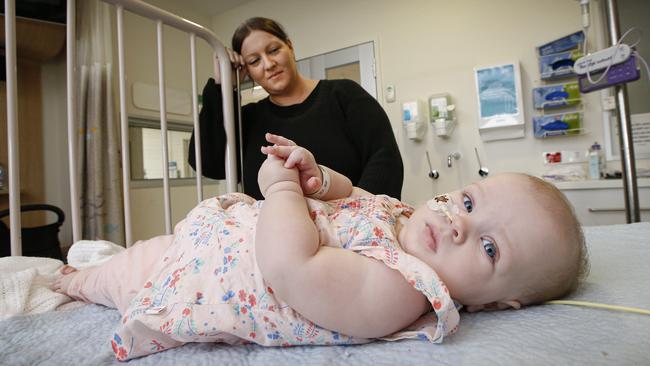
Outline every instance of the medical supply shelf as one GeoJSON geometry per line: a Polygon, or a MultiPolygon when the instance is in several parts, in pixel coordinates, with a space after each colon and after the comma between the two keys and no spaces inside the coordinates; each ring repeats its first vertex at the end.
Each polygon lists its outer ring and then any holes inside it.
{"type": "Polygon", "coordinates": [[[549,114],[544,114],[533,116],[532,122],[534,136],[537,138],[543,138],[570,135],[583,135],[589,133],[583,126],[584,113],[580,109],[570,111],[557,113],[549,114]]]}
{"type": "MultiPolygon", "coordinates": [[[[597,189],[601,189],[622,188],[623,184],[622,179],[601,179],[597,180],[582,180],[572,181],[552,182],[558,189],[563,190],[574,190],[597,189]]],[[[650,188],[650,178],[638,178],[637,181],[637,186],[640,188],[650,188]]]]}
{"type": "Polygon", "coordinates": [[[550,42],[536,49],[539,62],[540,84],[534,87],[532,91],[534,108],[536,113],[532,118],[533,133],[535,138],[544,138],[564,136],[576,136],[588,133],[584,126],[583,101],[573,68],[573,62],[583,52],[580,48],[585,35],[581,30],[574,33],[550,42]],[[557,49],[550,46],[557,46],[557,49]]]}

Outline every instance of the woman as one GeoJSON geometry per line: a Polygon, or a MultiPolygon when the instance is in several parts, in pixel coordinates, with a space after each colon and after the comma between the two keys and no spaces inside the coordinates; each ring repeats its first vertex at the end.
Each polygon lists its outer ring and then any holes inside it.
{"type": "MultiPolygon", "coordinates": [[[[258,171],[266,157],[259,149],[265,142],[265,132],[285,136],[297,144],[311,151],[319,162],[347,176],[354,185],[376,194],[384,194],[400,199],[403,178],[403,167],[401,157],[388,117],[377,101],[356,83],[349,80],[311,80],[298,73],[293,46],[283,28],[271,19],[256,17],[245,21],[235,32],[232,39],[233,50],[228,50],[232,63],[268,92],[269,96],[259,102],[246,105],[242,109],[244,192],[257,199],[262,199],[257,182],[258,171]]],[[[224,179],[225,132],[223,126],[220,80],[217,75],[217,80],[209,79],[203,91],[203,107],[200,114],[202,165],[204,175],[214,179],[224,179]]],[[[194,139],[192,135],[189,153],[189,164],[195,168],[194,139]]]]}

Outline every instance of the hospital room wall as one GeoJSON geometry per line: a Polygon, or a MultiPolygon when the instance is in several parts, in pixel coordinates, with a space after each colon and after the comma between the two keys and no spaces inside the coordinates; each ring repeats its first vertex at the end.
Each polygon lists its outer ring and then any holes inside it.
{"type": "MultiPolygon", "coordinates": [[[[376,41],[378,99],[389,116],[399,144],[405,166],[405,178],[402,197],[409,203],[422,202],[436,192],[445,192],[480,179],[473,147],[478,147],[483,165],[489,166],[491,173],[518,171],[539,175],[546,171],[541,154],[546,151],[572,150],[584,151],[595,141],[603,142],[603,126],[599,92],[586,95],[584,101],[587,134],[581,136],[537,139],[532,136],[532,88],[541,85],[535,47],[581,29],[579,2],[563,0],[495,0],[491,1],[471,0],[456,1],[426,0],[399,2],[388,0],[335,0],[327,1],[276,0],[272,2],[256,0],[213,17],[213,29],[220,38],[228,39],[238,24],[246,18],[259,15],[276,19],[284,25],[294,45],[298,59],[312,56],[369,41],[376,41]],[[477,129],[477,101],[474,84],[473,67],[486,66],[510,61],[520,61],[526,121],[525,138],[482,142],[477,129]],[[431,94],[449,92],[457,107],[458,126],[449,139],[435,137],[429,125],[426,136],[420,143],[407,139],[401,121],[401,102],[416,99],[426,100],[431,94]],[[382,90],[391,83],[397,90],[397,103],[385,103],[382,90]],[[425,154],[426,150],[430,153],[434,169],[440,170],[440,178],[434,182],[427,175],[429,170],[425,154]],[[457,150],[462,156],[451,169],[447,167],[447,155],[457,150]]],[[[590,46],[607,41],[603,36],[596,37],[603,25],[597,6],[592,6],[594,26],[589,34],[590,46]]],[[[649,161],[639,161],[638,166],[647,166],[649,161]]]]}

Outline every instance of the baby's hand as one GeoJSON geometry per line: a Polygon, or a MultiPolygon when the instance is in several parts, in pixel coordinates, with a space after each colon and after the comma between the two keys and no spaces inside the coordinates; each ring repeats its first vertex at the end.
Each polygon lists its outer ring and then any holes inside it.
{"type": "Polygon", "coordinates": [[[273,146],[264,146],[260,148],[262,152],[270,157],[273,156],[284,160],[284,167],[289,169],[294,168],[298,168],[300,185],[305,195],[309,195],[319,190],[322,184],[322,173],[316,162],[312,153],[306,149],[297,145],[292,141],[281,136],[271,134],[267,133],[265,137],[267,141],[274,144],[273,146]]]}
{"type": "Polygon", "coordinates": [[[286,168],[284,165],[285,161],[277,156],[269,155],[260,168],[258,175],[258,184],[263,197],[268,198],[271,193],[282,190],[290,190],[295,191],[302,195],[304,195],[300,187],[298,172],[296,168],[286,168]]]}

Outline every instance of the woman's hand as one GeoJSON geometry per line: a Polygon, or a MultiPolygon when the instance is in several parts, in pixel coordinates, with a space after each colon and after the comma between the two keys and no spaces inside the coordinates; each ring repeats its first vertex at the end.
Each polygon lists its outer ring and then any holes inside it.
{"type": "Polygon", "coordinates": [[[305,195],[309,195],[319,190],[322,184],[322,173],[316,162],[312,153],[306,149],[297,145],[292,141],[284,137],[267,133],[265,136],[266,140],[274,145],[261,147],[261,152],[271,157],[282,159],[284,162],[284,167],[290,169],[297,168],[299,175],[300,186],[305,195]]]}
{"type": "MultiPolygon", "coordinates": [[[[248,74],[245,62],[242,56],[235,51],[227,47],[226,46],[226,51],[229,57],[233,71],[239,69],[240,75],[239,73],[240,82],[244,80],[248,77],[248,74]]],[[[214,76],[216,84],[221,84],[221,75],[219,67],[215,65],[215,71],[214,69],[215,74],[214,76]]]]}

